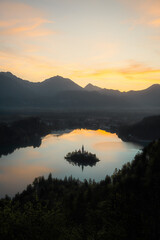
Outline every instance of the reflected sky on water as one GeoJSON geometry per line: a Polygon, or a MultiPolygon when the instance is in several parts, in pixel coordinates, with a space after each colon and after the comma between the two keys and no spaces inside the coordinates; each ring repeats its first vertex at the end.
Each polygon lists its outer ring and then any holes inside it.
{"type": "Polygon", "coordinates": [[[71,176],[82,180],[91,178],[97,181],[104,179],[107,174],[110,175],[113,173],[115,168],[121,168],[124,163],[132,160],[136,154],[141,148],[141,146],[136,144],[123,142],[117,135],[102,130],[98,130],[76,129],[78,130],[73,130],[53,132],[52,134],[48,135],[42,139],[42,145],[38,148],[28,147],[15,150],[12,154],[0,157],[0,198],[7,194],[12,197],[15,193],[20,192],[25,189],[28,184],[32,183],[35,178],[36,177],[44,175],[46,178],[51,171],[53,177],[60,178],[71,176]],[[81,167],[71,165],[63,158],[67,153],[80,149],[84,145],[86,151],[93,153],[95,153],[100,160],[95,166],[91,167],[90,166],[84,167],[83,172],[81,167]]]}

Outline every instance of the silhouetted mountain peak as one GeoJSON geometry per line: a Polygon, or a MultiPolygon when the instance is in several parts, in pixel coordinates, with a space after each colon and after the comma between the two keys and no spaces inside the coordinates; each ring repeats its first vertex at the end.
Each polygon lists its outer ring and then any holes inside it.
{"type": "Polygon", "coordinates": [[[90,83],[84,88],[84,89],[88,91],[96,91],[100,93],[114,96],[115,95],[116,96],[121,94],[122,93],[118,90],[115,90],[111,89],[101,88],[97,86],[93,85],[90,83]]]}
{"type": "Polygon", "coordinates": [[[154,84],[149,87],[143,90],[139,91],[137,91],[138,93],[151,94],[154,98],[155,94],[159,93],[157,94],[159,94],[160,90],[160,84],[154,84]]]}
{"type": "Polygon", "coordinates": [[[58,76],[54,76],[43,81],[42,83],[47,83],[56,82],[60,81],[58,82],[71,82],[75,83],[73,81],[67,78],[65,78],[61,76],[57,75],[58,76]]]}
{"type": "Polygon", "coordinates": [[[127,93],[132,94],[136,94],[147,92],[145,93],[150,92],[154,91],[153,92],[155,91],[159,91],[160,89],[160,84],[154,84],[152,85],[147,88],[142,90],[138,90],[134,91],[135,90],[131,90],[125,93],[129,94],[127,93]]]}
{"type": "Polygon", "coordinates": [[[160,88],[160,84],[154,84],[152,85],[145,90],[149,89],[153,89],[152,90],[159,88],[160,88]]]}
{"type": "Polygon", "coordinates": [[[15,76],[10,72],[0,72],[1,75],[11,76],[15,76]]]}
{"type": "Polygon", "coordinates": [[[1,76],[14,79],[17,78],[17,77],[10,72],[0,72],[0,76],[1,76]]]}
{"type": "Polygon", "coordinates": [[[0,72],[0,80],[6,79],[5,80],[20,82],[18,83],[23,84],[27,82],[28,83],[32,83],[27,80],[24,80],[18,77],[10,72],[0,72]]]}
{"type": "Polygon", "coordinates": [[[64,78],[60,76],[55,76],[53,77],[52,77],[43,81],[43,82],[39,84],[42,86],[43,86],[43,90],[45,93],[50,92],[51,95],[51,91],[55,93],[65,91],[83,90],[84,89],[77,84],[68,78],[64,78]]]}
{"type": "Polygon", "coordinates": [[[90,91],[100,91],[104,89],[101,88],[91,84],[90,82],[89,84],[84,87],[85,90],[90,91]]]}

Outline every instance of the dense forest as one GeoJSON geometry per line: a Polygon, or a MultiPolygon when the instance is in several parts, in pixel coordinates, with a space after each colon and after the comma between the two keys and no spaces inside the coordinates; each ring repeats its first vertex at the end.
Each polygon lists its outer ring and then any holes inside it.
{"type": "Polygon", "coordinates": [[[25,240],[31,239],[38,240],[44,239],[69,240],[99,240],[103,239],[116,240],[156,240],[160,239],[160,140],[156,140],[148,146],[144,148],[142,152],[138,154],[132,162],[124,165],[120,171],[116,169],[112,176],[107,176],[104,180],[97,183],[93,180],[82,182],[71,177],[60,180],[52,178],[51,173],[46,180],[42,177],[36,178],[32,184],[28,186],[20,195],[19,193],[12,199],[7,196],[0,200],[0,240],[8,239],[25,240]]]}
{"type": "Polygon", "coordinates": [[[41,145],[41,137],[42,137],[50,133],[51,129],[50,127],[45,124],[42,120],[37,117],[32,117],[28,118],[25,118],[21,120],[15,121],[12,123],[0,123],[0,156],[2,155],[6,155],[13,152],[16,149],[21,147],[25,147],[29,146],[38,147],[41,145]]]}
{"type": "Polygon", "coordinates": [[[152,140],[159,138],[160,134],[160,115],[155,115],[157,116],[152,116],[146,117],[142,120],[134,124],[122,126],[120,128],[119,126],[118,135],[121,139],[129,141],[152,140]]]}

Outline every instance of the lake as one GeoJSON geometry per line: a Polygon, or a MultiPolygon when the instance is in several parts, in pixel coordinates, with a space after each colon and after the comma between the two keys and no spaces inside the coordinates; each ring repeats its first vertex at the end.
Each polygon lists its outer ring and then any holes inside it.
{"type": "Polygon", "coordinates": [[[115,168],[120,169],[124,163],[128,162],[133,160],[136,153],[142,148],[139,144],[123,142],[116,134],[107,132],[103,130],[97,130],[77,129],[75,130],[58,131],[43,137],[41,146],[38,148],[28,147],[15,150],[12,154],[0,157],[0,197],[4,197],[6,193],[10,196],[14,196],[15,193],[20,192],[25,189],[28,184],[32,183],[35,178],[43,175],[48,178],[48,174],[51,172],[53,177],[62,179],[66,176],[68,177],[72,175],[72,177],[82,179],[95,179],[95,181],[99,181],[105,178],[106,175],[110,175],[114,172],[115,168]],[[64,159],[64,156],[69,152],[81,149],[83,144],[85,149],[85,150],[96,154],[100,161],[93,167],[88,166],[83,168],[71,164],[64,159]]]}

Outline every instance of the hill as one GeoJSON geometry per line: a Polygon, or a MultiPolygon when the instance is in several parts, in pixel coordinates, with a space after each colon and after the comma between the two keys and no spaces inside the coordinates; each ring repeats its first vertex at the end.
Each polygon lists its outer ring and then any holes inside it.
{"type": "Polygon", "coordinates": [[[154,140],[160,137],[160,115],[158,116],[152,116],[144,118],[143,120],[135,124],[121,127],[119,130],[118,136],[124,140],[137,141],[144,141],[148,140],[149,141],[154,140]]]}

